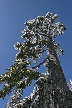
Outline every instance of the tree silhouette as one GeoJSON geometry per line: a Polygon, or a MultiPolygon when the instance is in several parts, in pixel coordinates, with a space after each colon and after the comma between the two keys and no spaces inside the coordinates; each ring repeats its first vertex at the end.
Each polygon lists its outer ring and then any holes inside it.
{"type": "Polygon", "coordinates": [[[24,25],[28,28],[21,31],[23,35],[21,36],[24,40],[24,43],[18,42],[14,46],[19,52],[17,53],[15,58],[14,63],[8,70],[6,73],[1,75],[0,78],[0,83],[3,83],[4,81],[3,90],[0,90],[0,97],[3,98],[7,95],[6,94],[10,93],[12,88],[14,87],[17,89],[24,89],[31,84],[31,83],[33,79],[36,80],[36,84],[34,90],[34,92],[29,96],[24,99],[20,100],[22,101],[13,106],[15,107],[13,108],[70,108],[72,107],[72,103],[71,101],[72,97],[72,93],[68,86],[64,75],[63,70],[58,59],[59,54],[60,55],[63,55],[64,50],[62,50],[55,40],[52,39],[55,38],[59,35],[63,34],[66,29],[64,25],[61,23],[60,22],[56,23],[55,21],[58,17],[58,15],[56,14],[52,16],[52,13],[48,12],[45,16],[38,16],[38,17],[34,19],[24,23],[24,25]],[[38,72],[38,67],[39,69],[41,65],[44,65],[46,68],[46,73],[40,74],[42,73],[38,72]],[[43,53],[46,52],[46,56],[42,62],[38,63],[39,58],[43,57],[43,53]],[[32,63],[36,64],[36,66],[32,66],[32,63]]]}

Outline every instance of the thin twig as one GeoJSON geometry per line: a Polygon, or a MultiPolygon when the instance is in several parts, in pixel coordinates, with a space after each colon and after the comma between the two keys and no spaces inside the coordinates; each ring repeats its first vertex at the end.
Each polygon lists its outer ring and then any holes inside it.
{"type": "Polygon", "coordinates": [[[45,59],[45,60],[38,65],[34,67],[32,67],[32,69],[36,69],[38,67],[39,69],[40,65],[42,65],[48,58],[45,59]]]}

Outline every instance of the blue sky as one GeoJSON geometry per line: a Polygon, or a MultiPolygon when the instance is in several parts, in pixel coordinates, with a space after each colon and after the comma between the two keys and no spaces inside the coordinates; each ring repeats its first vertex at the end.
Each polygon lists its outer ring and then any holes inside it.
{"type": "MultiPolygon", "coordinates": [[[[16,42],[23,42],[23,39],[21,37],[21,30],[25,28],[24,26],[24,22],[29,21],[27,20],[33,19],[38,16],[43,16],[48,12],[50,12],[54,14],[58,14],[59,16],[59,17],[58,21],[62,22],[66,27],[67,28],[64,35],[58,36],[55,40],[59,43],[61,48],[65,50],[64,56],[60,56],[59,59],[64,72],[65,78],[66,76],[66,80],[68,83],[71,78],[72,80],[72,73],[71,75],[72,69],[72,38],[71,34],[72,30],[72,12],[71,14],[72,6],[72,0],[0,0],[0,75],[5,72],[6,72],[6,68],[9,68],[13,63],[13,61],[17,52],[14,48],[14,44],[16,44],[16,42]]],[[[6,98],[4,100],[0,99],[0,104],[1,108],[4,108],[6,104],[8,101],[8,96],[6,96],[6,98]]],[[[29,86],[26,90],[25,89],[24,96],[28,95],[32,92],[33,88],[33,83],[30,88],[29,86]]],[[[43,71],[43,70],[44,69],[40,70],[43,71]]]]}

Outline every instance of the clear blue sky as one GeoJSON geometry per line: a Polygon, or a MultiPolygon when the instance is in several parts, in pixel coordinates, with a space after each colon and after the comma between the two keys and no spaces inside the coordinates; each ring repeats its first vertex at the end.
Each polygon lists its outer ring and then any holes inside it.
{"type": "MultiPolygon", "coordinates": [[[[6,68],[9,68],[13,63],[13,61],[17,52],[14,48],[14,44],[16,44],[16,42],[23,42],[23,39],[21,37],[21,30],[24,29],[24,22],[29,21],[27,20],[33,19],[38,16],[42,16],[46,14],[48,12],[50,12],[54,14],[58,14],[59,16],[59,20],[57,20],[61,22],[66,26],[67,30],[65,32],[65,34],[57,37],[56,41],[59,43],[61,48],[65,50],[64,56],[60,56],[59,59],[62,67],[64,71],[64,73],[67,81],[68,83],[71,77],[72,80],[72,73],[71,75],[72,69],[72,34],[71,36],[72,28],[72,11],[71,13],[72,7],[72,0],[0,0],[0,75],[5,72],[6,72],[6,68]]],[[[6,98],[4,100],[0,99],[0,107],[3,108],[5,108],[4,107],[8,101],[8,96],[6,96],[6,98]]],[[[26,89],[24,93],[24,96],[28,95],[32,92],[33,88],[33,84],[32,86],[26,89]]]]}

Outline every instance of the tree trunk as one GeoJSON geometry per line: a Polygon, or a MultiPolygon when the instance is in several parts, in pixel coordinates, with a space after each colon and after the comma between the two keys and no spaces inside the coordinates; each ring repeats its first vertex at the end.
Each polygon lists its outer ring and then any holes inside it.
{"type": "Polygon", "coordinates": [[[56,52],[54,48],[54,46],[52,42],[52,38],[50,37],[49,36],[49,41],[48,45],[49,51],[49,62],[48,69],[50,73],[51,71],[52,83],[54,92],[54,96],[55,108],[72,108],[72,103],[70,99],[69,98],[70,96],[72,100],[72,94],[71,96],[72,93],[69,89],[68,84],[67,86],[66,80],[64,76],[64,75],[61,65],[60,67],[60,63],[57,56],[56,52]]]}

